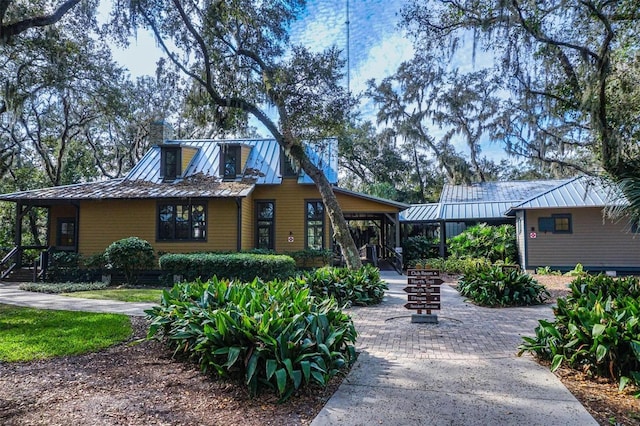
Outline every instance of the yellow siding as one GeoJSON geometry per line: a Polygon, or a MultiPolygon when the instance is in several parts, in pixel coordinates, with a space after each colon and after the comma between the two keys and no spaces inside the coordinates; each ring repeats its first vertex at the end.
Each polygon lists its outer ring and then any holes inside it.
{"type": "Polygon", "coordinates": [[[49,233],[49,237],[48,246],[56,246],[57,240],[57,234],[58,228],[57,224],[59,219],[66,218],[75,218],[77,211],[75,206],[69,205],[57,205],[52,207],[50,211],[49,233]]]}
{"type": "MultiPolygon", "coordinates": [[[[283,179],[282,184],[270,186],[257,186],[253,194],[253,200],[275,200],[275,249],[279,252],[285,252],[296,251],[304,249],[305,239],[305,200],[317,200],[322,199],[315,185],[301,185],[292,179],[283,179]],[[291,234],[294,238],[294,242],[290,243],[288,239],[291,234]]],[[[397,213],[399,209],[383,204],[345,194],[336,194],[339,203],[344,213],[366,212],[371,213],[397,213]]],[[[325,248],[329,248],[331,237],[331,228],[329,219],[325,214],[325,223],[324,238],[325,248]]]]}
{"type": "Polygon", "coordinates": [[[251,151],[252,147],[248,145],[241,145],[240,148],[240,170],[244,170],[249,156],[251,151]]]}
{"type": "Polygon", "coordinates": [[[602,209],[598,208],[580,208],[582,209],[550,210],[530,210],[526,212],[526,225],[525,234],[527,249],[527,268],[534,268],[540,266],[574,267],[578,262],[584,266],[599,267],[640,267],[640,238],[630,232],[628,221],[623,220],[615,222],[603,218],[602,209]],[[553,214],[564,214],[570,212],[572,219],[572,234],[557,234],[538,232],[538,217],[549,217],[553,214]],[[535,228],[536,238],[530,238],[531,227],[535,228]]]}
{"type": "Polygon", "coordinates": [[[181,156],[181,169],[183,173],[185,172],[189,164],[197,152],[198,151],[196,148],[186,147],[182,147],[181,156]]]}
{"type": "Polygon", "coordinates": [[[79,230],[79,252],[83,255],[89,255],[101,252],[114,241],[128,237],[135,236],[149,241],[157,252],[178,252],[182,253],[200,251],[237,250],[237,207],[234,199],[216,199],[208,202],[207,213],[207,241],[171,242],[156,242],[157,211],[157,204],[155,200],[125,200],[89,201],[81,203],[79,230]]]}
{"type": "MultiPolygon", "coordinates": [[[[209,200],[207,210],[207,241],[171,242],[156,241],[157,223],[157,202],[153,200],[126,200],[86,201],[81,204],[79,226],[79,252],[85,256],[101,252],[114,241],[131,236],[136,236],[149,241],[157,252],[234,251],[238,249],[238,206],[234,198],[209,200]]],[[[275,204],[275,249],[280,252],[303,250],[305,242],[305,200],[320,200],[320,194],[314,185],[299,185],[295,180],[285,179],[281,185],[267,185],[257,186],[251,196],[241,200],[241,234],[240,239],[241,249],[250,249],[255,247],[255,200],[273,200],[275,204]],[[291,235],[295,241],[288,242],[291,235]]],[[[398,209],[387,205],[344,194],[336,194],[344,212],[395,213],[398,209]]],[[[330,247],[331,231],[329,218],[325,216],[325,248],[330,247]]],[[[60,211],[55,217],[61,217],[68,213],[60,211]]],[[[50,233],[55,239],[55,232],[50,233]]]]}
{"type": "Polygon", "coordinates": [[[336,196],[341,207],[344,213],[397,213],[399,209],[390,205],[375,202],[375,201],[340,193],[336,193],[336,196]]]}
{"type": "Polygon", "coordinates": [[[242,250],[248,250],[254,248],[254,229],[253,225],[254,219],[254,208],[253,197],[249,196],[242,200],[242,213],[241,238],[242,242],[241,246],[242,250]]]}
{"type": "MultiPolygon", "coordinates": [[[[254,200],[274,200],[275,204],[275,250],[279,252],[287,252],[296,251],[304,249],[305,239],[305,200],[310,199],[320,199],[320,195],[315,186],[307,185],[300,185],[294,180],[284,179],[280,185],[264,186],[257,186],[253,194],[254,200]],[[294,240],[294,243],[287,242],[291,232],[294,240]]],[[[325,226],[325,236],[329,236],[328,231],[328,226],[325,226]]],[[[325,238],[325,244],[328,248],[328,238],[325,238]]],[[[326,219],[324,224],[328,225],[328,219],[326,219]]],[[[252,214],[256,206],[252,206],[252,214]]],[[[253,230],[256,224],[252,224],[253,230]]]]}

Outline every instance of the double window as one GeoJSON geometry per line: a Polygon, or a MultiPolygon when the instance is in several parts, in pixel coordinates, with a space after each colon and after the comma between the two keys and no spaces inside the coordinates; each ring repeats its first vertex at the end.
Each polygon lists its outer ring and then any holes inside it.
{"type": "Polygon", "coordinates": [[[315,249],[320,250],[324,248],[324,229],[325,225],[324,218],[324,206],[321,200],[308,200],[306,203],[305,215],[306,221],[306,248],[315,249]]]}
{"type": "Polygon", "coordinates": [[[274,224],[275,208],[275,203],[272,201],[258,201],[256,204],[257,212],[256,216],[257,220],[256,227],[256,248],[263,249],[275,249],[275,228],[274,224]]]}
{"type": "Polygon", "coordinates": [[[555,214],[550,217],[542,217],[538,218],[538,228],[540,232],[563,233],[572,233],[572,219],[571,214],[555,214]]]}
{"type": "Polygon", "coordinates": [[[206,240],[206,204],[174,203],[163,203],[158,206],[158,240],[167,241],[175,241],[206,240]]]}

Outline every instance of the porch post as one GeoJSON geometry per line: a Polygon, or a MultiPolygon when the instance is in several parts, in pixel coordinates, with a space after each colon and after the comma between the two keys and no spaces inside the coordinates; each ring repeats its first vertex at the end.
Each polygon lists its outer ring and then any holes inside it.
{"type": "Polygon", "coordinates": [[[444,221],[440,221],[440,257],[444,258],[446,255],[446,222],[444,221]]]}
{"type": "Polygon", "coordinates": [[[16,203],[16,220],[14,228],[14,240],[15,246],[19,248],[16,254],[16,265],[21,268],[22,262],[22,251],[20,248],[22,245],[22,229],[23,209],[23,205],[20,201],[16,203]]]}

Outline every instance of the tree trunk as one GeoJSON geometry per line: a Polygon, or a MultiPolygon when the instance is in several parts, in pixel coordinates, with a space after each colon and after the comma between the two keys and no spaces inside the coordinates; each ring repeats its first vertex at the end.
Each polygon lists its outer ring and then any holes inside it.
{"type": "Polygon", "coordinates": [[[362,267],[362,264],[358,250],[352,237],[340,206],[328,180],[323,172],[311,162],[301,145],[290,143],[288,147],[288,151],[293,158],[299,163],[303,171],[308,174],[315,184],[319,191],[331,223],[333,231],[333,236],[340,247],[345,258],[346,266],[351,269],[358,269],[362,267]]]}

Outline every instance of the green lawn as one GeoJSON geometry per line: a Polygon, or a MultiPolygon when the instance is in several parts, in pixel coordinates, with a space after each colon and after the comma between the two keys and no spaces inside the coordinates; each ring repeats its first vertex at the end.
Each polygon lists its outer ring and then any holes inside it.
{"type": "Polygon", "coordinates": [[[106,289],[102,290],[83,291],[68,293],[63,293],[64,296],[93,299],[110,300],[115,300],[127,302],[147,302],[158,303],[160,302],[163,290],[159,289],[106,289]]]}
{"type": "Polygon", "coordinates": [[[128,316],[119,314],[105,314],[65,311],[43,310],[6,305],[0,304],[0,361],[8,362],[29,361],[60,356],[81,354],[96,351],[126,340],[131,336],[132,332],[131,322],[128,316]]]}

